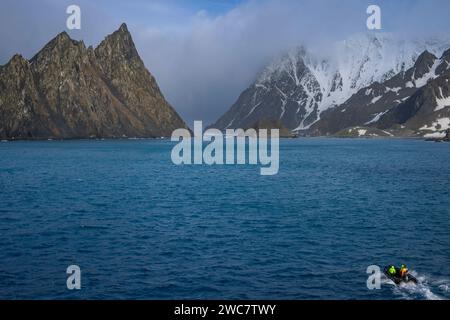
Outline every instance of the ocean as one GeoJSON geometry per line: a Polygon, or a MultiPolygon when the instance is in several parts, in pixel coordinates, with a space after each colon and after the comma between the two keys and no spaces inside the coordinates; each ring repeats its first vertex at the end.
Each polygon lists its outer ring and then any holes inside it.
{"type": "Polygon", "coordinates": [[[174,143],[164,140],[134,140],[20,141],[0,143],[0,299],[450,299],[450,144],[401,139],[339,139],[309,138],[280,140],[280,166],[278,175],[262,176],[255,165],[175,166],[169,157],[174,143]],[[390,264],[406,263],[422,284],[397,287],[383,277],[380,290],[367,289],[367,267],[373,265],[383,266],[390,264]],[[81,270],[81,290],[67,290],[66,267],[77,264],[81,270]]]}

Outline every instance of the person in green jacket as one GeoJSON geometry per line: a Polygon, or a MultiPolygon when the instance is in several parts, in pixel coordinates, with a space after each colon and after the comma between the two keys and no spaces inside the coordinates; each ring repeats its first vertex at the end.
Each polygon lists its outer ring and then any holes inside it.
{"type": "Polygon", "coordinates": [[[388,270],[388,272],[391,276],[395,276],[396,274],[396,270],[394,266],[392,264],[388,270]]]}

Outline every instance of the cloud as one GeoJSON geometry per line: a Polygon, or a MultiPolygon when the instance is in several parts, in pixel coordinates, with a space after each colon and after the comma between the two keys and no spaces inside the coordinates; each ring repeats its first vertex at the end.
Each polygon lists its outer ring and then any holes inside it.
{"type": "Polygon", "coordinates": [[[19,53],[28,58],[31,58],[36,53],[52,38],[59,33],[65,30],[75,39],[82,39],[88,44],[93,44],[97,43],[108,33],[115,28],[120,23],[111,16],[110,16],[96,4],[92,1],[52,0],[30,1],[24,1],[2,0],[0,7],[0,64],[7,62],[13,54],[19,53]],[[66,30],[66,20],[68,16],[66,12],[67,7],[75,2],[80,5],[82,9],[82,30],[66,30]]]}
{"type": "Polygon", "coordinates": [[[194,120],[203,120],[208,123],[212,123],[229,108],[239,95],[254,79],[263,66],[273,57],[290,48],[302,44],[326,53],[329,43],[359,32],[366,32],[366,9],[369,4],[377,4],[381,6],[383,30],[398,32],[406,36],[423,35],[427,36],[448,32],[449,25],[450,0],[380,0],[376,1],[362,0],[250,0],[246,1],[204,0],[183,1],[179,0],[89,1],[85,0],[71,1],[44,0],[40,1],[20,1],[4,0],[0,5],[0,64],[6,62],[16,51],[30,57],[58,32],[64,30],[66,17],[65,10],[69,4],[76,3],[82,7],[82,30],[70,32],[71,37],[84,40],[88,44],[97,44],[123,22],[127,23],[140,53],[147,67],[155,76],[165,96],[189,124],[194,120]]]}
{"type": "Polygon", "coordinates": [[[237,98],[240,92],[250,84],[264,65],[272,58],[288,48],[301,44],[325,42],[329,39],[345,35],[345,31],[362,30],[365,26],[365,7],[360,5],[361,1],[352,1],[357,4],[352,12],[344,12],[339,2],[319,1],[249,1],[222,15],[214,16],[205,11],[199,11],[181,28],[150,28],[141,30],[137,35],[137,41],[139,48],[158,80],[168,98],[189,122],[195,119],[201,119],[210,123],[216,120],[222,113],[226,111],[237,98]],[[363,25],[356,29],[354,25],[363,25]],[[338,25],[340,33],[336,32],[338,25]]]}

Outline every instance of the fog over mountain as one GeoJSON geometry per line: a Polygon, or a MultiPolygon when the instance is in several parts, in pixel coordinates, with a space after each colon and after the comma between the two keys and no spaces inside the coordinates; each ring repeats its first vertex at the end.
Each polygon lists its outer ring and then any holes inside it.
{"type": "MultiPolygon", "coordinates": [[[[300,0],[223,1],[219,0],[191,1],[170,0],[142,1],[89,1],[83,0],[76,3],[82,8],[82,30],[67,31],[73,39],[84,39],[87,45],[98,45],[104,35],[114,29],[122,22],[126,22],[134,36],[136,45],[146,66],[155,77],[167,99],[189,124],[194,120],[203,120],[208,123],[213,123],[235,102],[240,93],[254,81],[260,72],[273,58],[294,47],[304,45],[310,50],[324,55],[329,54],[329,44],[339,40],[347,39],[354,34],[366,32],[367,7],[372,1],[351,0],[342,2],[319,0],[300,0]]],[[[0,64],[5,64],[12,55],[19,52],[28,58],[65,27],[66,9],[73,1],[19,1],[5,0],[0,5],[0,64]]],[[[440,37],[450,30],[448,15],[450,11],[450,2],[445,0],[385,1],[376,3],[382,8],[382,32],[395,33],[402,38],[419,38],[440,37]]]]}

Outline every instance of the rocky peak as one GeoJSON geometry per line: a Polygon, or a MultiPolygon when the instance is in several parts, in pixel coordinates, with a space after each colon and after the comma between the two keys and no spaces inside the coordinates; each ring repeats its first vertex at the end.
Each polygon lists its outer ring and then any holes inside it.
{"type": "Polygon", "coordinates": [[[88,60],[87,51],[83,41],[78,41],[71,39],[69,35],[65,32],[61,32],[39,51],[30,61],[33,64],[34,68],[40,72],[47,70],[50,66],[59,65],[59,68],[63,68],[74,61],[86,62],[88,60]]]}
{"type": "Polygon", "coordinates": [[[0,69],[3,73],[5,78],[14,78],[19,81],[19,79],[23,79],[29,73],[30,69],[29,61],[25,59],[22,55],[18,54],[15,54],[6,65],[0,67],[0,69]]]}
{"type": "Polygon", "coordinates": [[[68,42],[72,41],[72,40],[66,31],[64,31],[60,33],[49,43],[58,42],[68,42]]]}
{"type": "Polygon", "coordinates": [[[84,46],[84,44],[82,41],[78,41],[71,39],[69,35],[68,35],[65,31],[60,33],[56,36],[48,43],[44,47],[44,48],[37,53],[31,60],[34,61],[41,55],[51,53],[49,52],[61,51],[73,48],[73,47],[84,46]]]}
{"type": "Polygon", "coordinates": [[[417,59],[417,60],[414,65],[413,72],[414,70],[414,79],[418,79],[422,77],[429,72],[437,59],[435,55],[431,53],[427,50],[425,50],[417,59]]]}
{"type": "Polygon", "coordinates": [[[15,54],[6,65],[14,68],[21,67],[28,65],[28,60],[26,60],[23,56],[19,54],[15,54]]]}
{"type": "Polygon", "coordinates": [[[169,136],[173,130],[187,126],[164,98],[154,78],[146,68],[139,56],[126,25],[122,24],[119,29],[109,36],[95,49],[86,47],[82,41],[72,40],[66,32],[60,33],[44,46],[29,62],[18,55],[14,56],[8,64],[0,68],[0,88],[5,88],[0,91],[0,138],[76,138],[99,137],[152,137],[169,136]]]}
{"type": "Polygon", "coordinates": [[[139,56],[136,48],[130,33],[128,30],[127,26],[124,22],[120,27],[120,28],[110,35],[105,38],[95,50],[96,55],[100,58],[105,59],[109,59],[112,57],[118,58],[129,59],[138,58],[139,56]]]}
{"type": "Polygon", "coordinates": [[[438,74],[441,74],[449,70],[450,66],[450,48],[443,53],[443,54],[440,60],[441,60],[441,63],[436,70],[437,75],[438,74]]]}
{"type": "Polygon", "coordinates": [[[446,59],[444,60],[450,61],[450,49],[449,49],[445,51],[442,55],[441,59],[446,59]]]}
{"type": "Polygon", "coordinates": [[[432,62],[438,58],[432,53],[427,50],[426,50],[417,58],[416,65],[419,64],[427,62],[428,63],[434,63],[432,62]]]}
{"type": "Polygon", "coordinates": [[[129,33],[128,28],[126,24],[127,23],[122,23],[119,28],[118,31],[121,32],[130,34],[129,33]]]}

